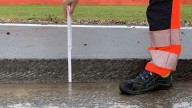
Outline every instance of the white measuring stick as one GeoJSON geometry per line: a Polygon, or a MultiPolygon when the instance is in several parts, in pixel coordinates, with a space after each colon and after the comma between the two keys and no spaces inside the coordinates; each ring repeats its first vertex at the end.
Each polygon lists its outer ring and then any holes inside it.
{"type": "Polygon", "coordinates": [[[71,21],[71,17],[69,13],[70,13],[70,6],[68,6],[67,9],[67,31],[68,45],[68,82],[72,82],[72,68],[71,57],[72,43],[72,32],[71,21]]]}

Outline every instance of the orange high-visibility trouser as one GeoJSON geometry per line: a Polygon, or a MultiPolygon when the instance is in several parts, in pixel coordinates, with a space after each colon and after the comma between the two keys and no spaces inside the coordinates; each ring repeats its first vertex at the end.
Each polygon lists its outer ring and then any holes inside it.
{"type": "Polygon", "coordinates": [[[167,74],[176,70],[176,67],[181,50],[180,39],[180,0],[150,0],[150,4],[147,10],[147,17],[150,29],[150,37],[151,45],[148,49],[152,59],[146,66],[145,69],[149,71],[157,74],[162,76],[167,74]]]}

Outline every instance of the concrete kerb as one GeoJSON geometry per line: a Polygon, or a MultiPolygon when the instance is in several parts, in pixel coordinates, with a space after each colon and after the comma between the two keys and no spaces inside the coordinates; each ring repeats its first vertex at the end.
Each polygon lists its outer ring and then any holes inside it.
{"type": "MultiPolygon", "coordinates": [[[[73,64],[73,80],[76,82],[87,82],[110,81],[116,81],[123,80],[135,75],[138,72],[142,70],[149,57],[148,53],[146,50],[149,45],[148,30],[148,26],[124,26],[116,25],[112,26],[104,25],[73,25],[73,48],[72,52],[73,64]]],[[[2,76],[0,78],[0,83],[39,83],[62,82],[67,82],[67,32],[66,25],[51,25],[29,24],[0,24],[0,64],[2,76]]],[[[183,27],[181,30],[181,37],[183,49],[175,76],[175,80],[192,80],[192,75],[190,72],[192,69],[192,63],[190,60],[192,57],[192,38],[190,37],[192,33],[192,27],[183,27]]]]}

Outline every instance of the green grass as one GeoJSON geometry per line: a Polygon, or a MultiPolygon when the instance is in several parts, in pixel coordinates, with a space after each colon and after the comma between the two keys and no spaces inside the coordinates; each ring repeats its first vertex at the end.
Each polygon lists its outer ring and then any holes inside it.
{"type": "MultiPolygon", "coordinates": [[[[78,6],[73,16],[73,19],[80,20],[88,20],[86,19],[93,20],[114,20],[133,21],[146,21],[146,17],[145,13],[146,13],[147,6],[78,6]]],[[[61,20],[64,18],[63,15],[63,9],[62,5],[17,5],[13,6],[0,6],[0,19],[21,19],[28,20],[32,19],[51,20],[61,20]]],[[[192,5],[183,5],[181,9],[181,19],[184,20],[188,21],[192,21],[192,5]]]]}
{"type": "Polygon", "coordinates": [[[141,21],[146,20],[146,14],[145,16],[147,6],[80,6],[79,8],[78,6],[76,13],[74,15],[74,19],[88,19],[105,20],[118,20],[135,21],[141,21]]]}
{"type": "Polygon", "coordinates": [[[62,6],[54,6],[38,5],[17,5],[15,6],[0,6],[0,18],[3,19],[8,19],[6,18],[11,19],[42,19],[46,20],[51,18],[55,19],[59,19],[63,18],[63,11],[62,6]]]}
{"type": "Polygon", "coordinates": [[[182,6],[181,9],[181,19],[187,21],[191,21],[192,23],[192,5],[185,5],[187,6],[182,6]]]}

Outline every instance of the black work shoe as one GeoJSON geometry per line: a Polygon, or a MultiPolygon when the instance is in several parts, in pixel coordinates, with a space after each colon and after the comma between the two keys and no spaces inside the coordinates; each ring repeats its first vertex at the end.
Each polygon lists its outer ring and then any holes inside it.
{"type": "Polygon", "coordinates": [[[168,77],[164,78],[154,73],[149,72],[145,70],[146,71],[141,72],[135,79],[128,80],[123,82],[122,84],[121,82],[119,89],[120,87],[121,92],[125,94],[130,94],[134,95],[146,93],[152,91],[163,90],[167,90],[171,88],[172,88],[172,73],[170,73],[170,75],[168,77]]]}

